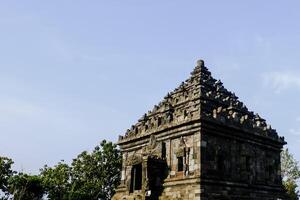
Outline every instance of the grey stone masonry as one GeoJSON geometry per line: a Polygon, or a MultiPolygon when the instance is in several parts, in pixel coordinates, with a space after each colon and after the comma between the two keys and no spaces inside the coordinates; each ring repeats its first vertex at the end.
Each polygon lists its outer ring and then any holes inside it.
{"type": "Polygon", "coordinates": [[[123,161],[121,183],[112,200],[167,200],[171,199],[204,200],[250,200],[254,199],[261,200],[284,200],[288,199],[282,185],[280,162],[280,153],[285,142],[283,137],[279,137],[275,129],[266,123],[266,120],[248,110],[235,94],[225,89],[221,81],[214,79],[202,60],[199,60],[189,79],[183,82],[173,91],[167,94],[162,101],[151,110],[140,118],[137,123],[127,130],[124,136],[120,136],[118,143],[122,151],[123,161]]]}

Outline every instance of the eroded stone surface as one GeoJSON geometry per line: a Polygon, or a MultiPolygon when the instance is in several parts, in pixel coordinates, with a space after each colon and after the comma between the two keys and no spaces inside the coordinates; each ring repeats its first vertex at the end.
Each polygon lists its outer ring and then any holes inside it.
{"type": "Polygon", "coordinates": [[[283,138],[278,136],[277,132],[268,125],[259,115],[249,111],[245,105],[239,101],[235,94],[225,89],[221,82],[213,78],[201,59],[189,78],[173,91],[167,94],[163,101],[146,114],[122,136],[118,140],[123,155],[122,180],[116,194],[113,199],[119,200],[156,199],[164,200],[169,199],[234,199],[238,200],[243,199],[286,199],[282,186],[280,174],[280,150],[285,143],[283,138]]]}

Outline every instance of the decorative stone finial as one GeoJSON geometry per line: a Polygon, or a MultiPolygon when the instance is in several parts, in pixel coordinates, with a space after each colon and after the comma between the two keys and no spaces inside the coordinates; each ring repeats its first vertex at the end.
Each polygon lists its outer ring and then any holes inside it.
{"type": "Polygon", "coordinates": [[[204,61],[200,59],[200,60],[197,61],[197,67],[204,67],[204,61]]]}

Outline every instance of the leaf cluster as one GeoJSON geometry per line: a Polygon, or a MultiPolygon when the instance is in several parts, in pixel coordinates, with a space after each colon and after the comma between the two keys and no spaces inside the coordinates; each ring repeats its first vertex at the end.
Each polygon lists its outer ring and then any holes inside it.
{"type": "Polygon", "coordinates": [[[39,200],[45,197],[50,200],[102,200],[111,199],[116,187],[120,183],[121,158],[121,154],[116,145],[110,142],[103,140],[100,144],[96,146],[92,152],[85,151],[78,155],[69,165],[63,161],[52,167],[45,165],[40,171],[40,175],[31,175],[20,173],[12,172],[11,167],[13,163],[11,159],[0,157],[0,200],[6,200],[10,199],[19,200],[39,200]],[[1,191],[6,193],[1,198],[1,191]]]}
{"type": "Polygon", "coordinates": [[[0,155],[0,191],[4,192],[2,193],[7,193],[8,191],[8,182],[10,177],[12,177],[15,172],[11,169],[12,165],[13,165],[13,161],[10,159],[6,157],[1,157],[0,155]]]}
{"type": "Polygon", "coordinates": [[[298,161],[297,161],[289,151],[288,149],[284,149],[281,153],[281,171],[283,180],[283,184],[287,192],[287,193],[291,199],[292,200],[298,200],[300,195],[299,193],[300,193],[297,189],[297,182],[300,178],[300,169],[298,161]]]}
{"type": "Polygon", "coordinates": [[[10,178],[9,180],[8,187],[8,191],[13,195],[13,199],[16,200],[40,200],[43,198],[44,192],[44,188],[43,186],[41,177],[36,175],[30,175],[22,173],[18,173],[10,178]]]}

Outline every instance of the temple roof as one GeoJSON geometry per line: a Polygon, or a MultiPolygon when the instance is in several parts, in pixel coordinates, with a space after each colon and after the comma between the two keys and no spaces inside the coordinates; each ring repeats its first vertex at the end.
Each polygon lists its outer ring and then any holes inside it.
{"type": "Polygon", "coordinates": [[[194,121],[204,120],[249,131],[255,134],[269,138],[280,142],[284,142],[284,138],[278,137],[277,131],[265,122],[267,121],[248,109],[238,98],[235,94],[229,91],[224,87],[222,82],[213,78],[211,74],[205,66],[203,60],[199,60],[196,65],[189,78],[183,82],[173,91],[167,94],[161,102],[141,117],[136,124],[126,131],[125,136],[120,136],[119,143],[121,143],[157,132],[162,131],[165,129],[194,121]]]}

